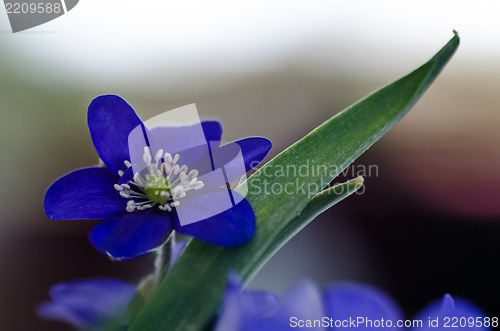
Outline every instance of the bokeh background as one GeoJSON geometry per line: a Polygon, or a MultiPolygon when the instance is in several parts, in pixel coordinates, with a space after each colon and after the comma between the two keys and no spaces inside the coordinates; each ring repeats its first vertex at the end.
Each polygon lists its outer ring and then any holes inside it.
{"type": "Polygon", "coordinates": [[[135,282],[152,269],[151,257],[115,264],[89,247],[87,233],[95,223],[91,221],[49,221],[42,208],[44,192],[53,180],[73,169],[96,164],[97,158],[86,125],[86,108],[94,97],[111,92],[123,96],[144,119],[173,108],[195,102],[201,115],[223,120],[225,141],[258,134],[273,140],[272,157],[328,118],[369,93],[420,66],[452,37],[452,29],[457,29],[463,41],[458,52],[414,109],[394,128],[354,164],[345,177],[353,178],[363,166],[375,165],[378,169],[366,178],[364,194],[352,196],[318,218],[273,257],[250,285],[282,293],[299,279],[308,278],[321,285],[347,279],[378,285],[398,301],[409,318],[428,302],[448,293],[473,300],[491,316],[500,316],[499,288],[500,180],[500,42],[500,5],[495,1],[257,1],[240,2],[85,0],[61,18],[22,33],[11,34],[6,12],[0,7],[0,322],[0,330],[69,330],[64,324],[39,320],[34,314],[36,304],[48,299],[48,288],[57,282],[88,277],[112,276],[135,282]]]}

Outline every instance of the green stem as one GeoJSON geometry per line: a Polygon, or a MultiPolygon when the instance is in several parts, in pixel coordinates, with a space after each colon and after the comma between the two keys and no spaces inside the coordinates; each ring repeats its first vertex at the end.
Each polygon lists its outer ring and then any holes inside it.
{"type": "Polygon", "coordinates": [[[154,263],[153,288],[154,291],[160,284],[168,272],[170,267],[171,260],[174,246],[175,246],[175,231],[172,230],[164,244],[156,251],[156,257],[154,263]]]}

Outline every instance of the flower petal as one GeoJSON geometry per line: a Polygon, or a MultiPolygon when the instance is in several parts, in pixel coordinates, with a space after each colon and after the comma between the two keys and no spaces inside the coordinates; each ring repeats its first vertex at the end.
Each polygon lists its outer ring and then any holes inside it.
{"type": "Polygon", "coordinates": [[[213,120],[209,120],[211,121],[202,121],[201,124],[205,135],[206,141],[221,141],[222,133],[222,125],[219,121],[213,120]]]}
{"type": "Polygon", "coordinates": [[[265,291],[255,290],[249,290],[243,291],[242,281],[236,273],[231,273],[228,276],[228,282],[224,294],[224,300],[221,312],[214,331],[231,331],[262,330],[260,316],[264,314],[269,314],[272,310],[278,306],[278,297],[273,293],[265,291]]]}
{"type": "Polygon", "coordinates": [[[196,161],[193,167],[202,173],[204,173],[219,168],[224,167],[228,175],[228,180],[229,182],[242,176],[255,167],[265,158],[272,147],[272,143],[268,139],[260,137],[251,137],[240,140],[218,147],[212,142],[210,145],[211,149],[209,158],[212,160],[212,169],[202,165],[207,164],[202,156],[202,162],[196,161]]]}
{"type": "Polygon", "coordinates": [[[120,178],[118,182],[118,185],[125,184],[132,180],[134,175],[133,167],[129,167],[124,172],[120,178]]]}
{"type": "Polygon", "coordinates": [[[265,158],[272,147],[271,141],[266,138],[262,137],[251,137],[243,139],[233,142],[240,146],[243,156],[247,172],[254,168],[265,158]]]}
{"type": "MultiPolygon", "coordinates": [[[[321,320],[325,316],[323,308],[323,304],[320,290],[316,285],[309,281],[301,281],[285,293],[281,299],[277,309],[273,311],[268,311],[268,315],[256,315],[252,318],[243,313],[244,319],[242,325],[237,331],[251,331],[255,330],[264,331],[284,331],[292,329],[300,324],[293,324],[300,320],[307,321],[321,320]]],[[[322,325],[315,324],[313,325],[303,325],[309,330],[324,331],[322,325]]]]}
{"type": "Polygon", "coordinates": [[[254,319],[253,313],[246,305],[247,302],[246,297],[246,293],[242,291],[241,281],[238,279],[232,279],[230,277],[224,293],[224,298],[221,312],[219,315],[217,323],[213,331],[241,331],[245,325],[246,319],[254,319]]]}
{"type": "MultiPolygon", "coordinates": [[[[374,320],[380,320],[381,318],[395,322],[401,318],[402,314],[396,303],[385,293],[374,287],[362,284],[346,282],[327,287],[324,292],[325,310],[326,316],[330,316],[337,320],[347,320],[356,316],[361,316],[367,319],[374,320]]],[[[366,329],[372,329],[367,327],[366,329]]]]}
{"type": "Polygon", "coordinates": [[[93,280],[87,280],[75,281],[57,284],[51,288],[51,296],[54,302],[48,302],[43,304],[38,307],[38,315],[43,318],[63,321],[81,329],[97,328],[102,327],[113,318],[122,317],[125,315],[128,306],[135,294],[136,290],[135,286],[124,282],[112,279],[95,279],[93,280]]]}
{"type": "MultiPolygon", "coordinates": [[[[250,137],[218,147],[218,142],[210,142],[210,149],[205,150],[205,154],[201,154],[204,150],[199,150],[199,158],[195,161],[189,164],[190,169],[197,169],[201,175],[208,173],[217,169],[224,169],[225,183],[230,183],[246,175],[246,173],[258,165],[267,155],[272,146],[271,142],[268,139],[259,137],[250,137]]],[[[190,154],[189,161],[194,159],[190,154]]],[[[218,187],[215,185],[211,186],[211,188],[218,187]]],[[[204,185],[210,185],[208,182],[204,185]]]]}
{"type": "Polygon", "coordinates": [[[129,160],[128,143],[128,138],[129,134],[133,129],[143,124],[133,109],[125,100],[118,96],[114,95],[105,95],[95,98],[89,106],[88,111],[88,124],[93,143],[100,157],[103,161],[112,171],[116,173],[120,170],[125,170],[124,160],[129,160]]]}
{"type": "Polygon", "coordinates": [[[171,229],[171,219],[168,213],[159,212],[156,208],[140,211],[128,212],[124,211],[114,215],[106,219],[93,228],[89,236],[91,242],[96,249],[116,260],[131,259],[147,253],[161,245],[167,237],[171,229]]]}
{"type": "MultiPolygon", "coordinates": [[[[202,125],[199,123],[188,126],[166,127],[157,127],[149,128],[154,140],[154,146],[158,149],[163,149],[164,152],[168,152],[173,155],[199,146],[207,146],[207,139],[202,125]]],[[[214,136],[210,130],[209,135],[214,136]]]]}
{"type": "MultiPolygon", "coordinates": [[[[320,290],[315,284],[307,280],[303,280],[296,284],[283,295],[280,307],[271,320],[276,326],[274,329],[268,328],[265,330],[289,330],[290,326],[290,319],[292,316],[302,320],[321,320],[323,316],[329,316],[324,314],[323,303],[320,290]]],[[[312,328],[308,328],[308,330],[324,330],[322,326],[316,326],[312,328]]]]}
{"type": "Polygon", "coordinates": [[[118,181],[118,176],[114,175],[108,168],[92,167],[76,170],[60,178],[53,183],[46,192],[44,202],[44,210],[48,217],[53,220],[97,219],[105,218],[119,211],[123,211],[125,207],[119,195],[113,186],[118,181]]]}
{"type": "Polygon", "coordinates": [[[57,320],[69,324],[78,329],[82,330],[91,328],[95,323],[93,319],[88,319],[84,316],[83,316],[65,306],[52,302],[46,302],[37,306],[37,314],[40,318],[52,320],[57,320]]]}
{"type": "MultiPolygon", "coordinates": [[[[196,196],[196,199],[186,199],[180,205],[194,203],[188,207],[184,207],[187,215],[190,210],[193,214],[200,213],[209,214],[212,207],[218,210],[226,210],[215,215],[196,222],[182,226],[177,214],[174,218],[174,228],[181,233],[195,237],[196,239],[220,246],[227,247],[237,246],[245,243],[251,239],[255,231],[256,222],[254,213],[251,206],[248,202],[235,192],[231,191],[234,197],[235,204],[228,209],[219,208],[218,204],[226,206],[227,201],[223,201],[219,196],[219,193],[229,192],[225,189],[220,191],[196,196]],[[203,196],[206,200],[198,199],[203,196]],[[205,201],[210,202],[207,206],[205,201]],[[209,204],[217,204],[215,206],[209,204]],[[213,195],[214,199],[211,199],[213,195]]],[[[197,214],[193,216],[185,216],[189,219],[196,218],[197,214]]]]}
{"type": "Polygon", "coordinates": [[[481,309],[472,303],[466,300],[457,298],[455,300],[451,295],[447,294],[441,299],[436,300],[425,307],[419,312],[414,320],[420,320],[424,321],[422,327],[416,327],[412,330],[431,330],[435,331],[444,330],[449,330],[452,325],[452,318],[456,317],[458,320],[456,325],[461,327],[458,329],[477,330],[489,330],[489,327],[483,327],[484,323],[477,323],[476,317],[481,317],[480,321],[483,322],[486,315],[481,309]],[[447,327],[445,327],[445,317],[450,319],[447,327]],[[429,320],[431,324],[436,321],[434,325],[429,325],[429,320]],[[468,323],[472,321],[472,325],[468,323]]]}

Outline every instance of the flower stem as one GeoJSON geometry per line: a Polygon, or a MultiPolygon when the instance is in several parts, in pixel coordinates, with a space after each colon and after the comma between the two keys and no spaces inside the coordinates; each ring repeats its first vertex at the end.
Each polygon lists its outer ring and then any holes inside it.
{"type": "Polygon", "coordinates": [[[154,263],[153,289],[153,290],[157,288],[160,284],[168,272],[169,269],[174,246],[175,246],[175,231],[172,230],[169,235],[167,239],[164,243],[156,252],[156,257],[154,263]]]}

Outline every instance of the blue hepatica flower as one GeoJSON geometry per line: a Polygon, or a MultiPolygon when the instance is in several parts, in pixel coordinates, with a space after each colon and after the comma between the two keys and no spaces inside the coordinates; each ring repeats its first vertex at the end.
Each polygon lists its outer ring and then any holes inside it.
{"type": "Polygon", "coordinates": [[[302,328],[309,330],[350,329],[363,330],[401,330],[408,329],[416,331],[425,330],[450,330],[445,325],[446,321],[456,317],[464,323],[474,323],[460,329],[475,330],[489,330],[490,322],[485,324],[485,314],[473,304],[463,299],[453,299],[448,293],[442,300],[437,300],[426,307],[414,319],[404,320],[397,304],[386,294],[377,288],[359,283],[345,282],[332,285],[321,290],[314,284],[308,281],[302,281],[286,292],[279,302],[276,296],[270,292],[248,290],[244,292],[238,277],[231,275],[225,292],[222,310],[214,331],[281,331],[302,328]],[[482,324],[478,323],[476,317],[481,318],[482,324]]]}
{"type": "MultiPolygon", "coordinates": [[[[46,302],[37,307],[37,313],[41,318],[61,321],[83,330],[101,330],[112,325],[114,330],[126,330],[131,320],[129,307],[139,291],[144,299],[149,295],[147,283],[152,279],[145,278],[142,284],[146,284],[142,291],[132,284],[111,278],[92,279],[72,281],[56,284],[50,290],[52,301],[46,302]]],[[[169,268],[171,269],[187,245],[187,241],[176,242],[173,248],[169,268]]]]}
{"type": "Polygon", "coordinates": [[[46,319],[50,319],[62,321],[82,330],[101,330],[110,323],[119,322],[121,326],[126,326],[129,322],[126,312],[136,293],[136,288],[134,285],[114,279],[103,278],[101,279],[94,279],[73,281],[57,284],[51,288],[50,293],[52,300],[39,306],[37,311],[39,316],[46,319]]]}
{"type": "Polygon", "coordinates": [[[162,244],[173,230],[209,243],[224,247],[240,245],[251,239],[255,230],[255,216],[249,203],[239,194],[232,190],[229,183],[241,177],[264,159],[271,147],[271,143],[267,138],[251,137],[221,146],[222,127],[218,121],[204,121],[197,125],[148,128],[139,118],[131,106],[118,96],[108,95],[95,98],[88,108],[88,124],[94,146],[106,167],[93,167],[76,170],[55,181],[46,192],[44,208],[48,217],[54,220],[103,219],[90,233],[90,240],[96,249],[116,259],[130,259],[154,250],[162,244]],[[196,135],[201,131],[202,138],[196,135]]]}

